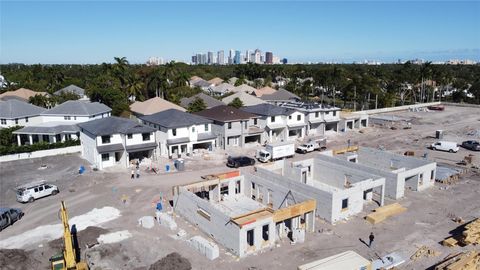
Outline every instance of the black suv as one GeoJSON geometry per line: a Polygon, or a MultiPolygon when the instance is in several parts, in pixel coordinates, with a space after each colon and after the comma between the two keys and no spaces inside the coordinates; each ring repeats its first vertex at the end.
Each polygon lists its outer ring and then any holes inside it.
{"type": "Polygon", "coordinates": [[[462,143],[462,147],[463,147],[470,150],[475,151],[480,151],[480,143],[478,141],[470,140],[469,141],[465,141],[462,143]]]}
{"type": "Polygon", "coordinates": [[[252,158],[245,156],[239,156],[237,157],[228,157],[227,162],[227,166],[230,167],[234,167],[236,168],[245,166],[254,165],[255,164],[255,160],[252,158]]]}

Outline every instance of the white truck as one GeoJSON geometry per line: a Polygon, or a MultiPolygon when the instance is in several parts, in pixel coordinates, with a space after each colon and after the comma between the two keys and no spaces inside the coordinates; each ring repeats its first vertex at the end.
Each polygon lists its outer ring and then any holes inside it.
{"type": "Polygon", "coordinates": [[[284,158],[293,157],[295,154],[295,147],[294,143],[290,142],[282,142],[280,143],[267,144],[265,148],[266,149],[263,149],[257,150],[257,157],[258,161],[265,163],[265,162],[272,161],[284,158]]]}
{"type": "Polygon", "coordinates": [[[312,152],[315,150],[325,150],[326,148],[326,138],[320,138],[322,139],[310,140],[309,142],[305,143],[302,144],[297,147],[296,152],[304,154],[308,152],[312,152]]]}

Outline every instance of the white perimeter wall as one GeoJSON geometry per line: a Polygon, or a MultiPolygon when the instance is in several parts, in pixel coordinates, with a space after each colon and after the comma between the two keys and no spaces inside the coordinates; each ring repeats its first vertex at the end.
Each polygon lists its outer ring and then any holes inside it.
{"type": "Polygon", "coordinates": [[[43,150],[27,153],[14,154],[10,155],[0,156],[0,162],[4,162],[25,159],[40,158],[42,157],[59,155],[72,153],[76,153],[81,152],[82,147],[80,145],[78,146],[74,146],[62,148],[55,149],[43,150]]]}

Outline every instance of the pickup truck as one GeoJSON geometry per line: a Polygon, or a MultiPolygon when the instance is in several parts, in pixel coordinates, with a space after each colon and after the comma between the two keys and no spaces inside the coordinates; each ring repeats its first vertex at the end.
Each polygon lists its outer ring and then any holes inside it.
{"type": "Polygon", "coordinates": [[[326,139],[323,139],[319,140],[311,141],[302,144],[297,147],[296,152],[304,154],[308,152],[312,152],[315,150],[325,150],[326,148],[326,139]]]}

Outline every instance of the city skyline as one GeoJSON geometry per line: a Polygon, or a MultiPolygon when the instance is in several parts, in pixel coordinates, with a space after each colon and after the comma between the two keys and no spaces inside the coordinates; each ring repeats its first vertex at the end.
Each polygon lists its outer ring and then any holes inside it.
{"type": "Polygon", "coordinates": [[[253,11],[259,12],[263,16],[255,16],[255,12],[249,17],[240,12],[252,2],[141,2],[137,3],[123,2],[19,2],[1,1],[0,6],[0,63],[53,64],[93,64],[112,61],[115,56],[126,57],[132,63],[144,63],[153,56],[176,61],[191,62],[191,56],[199,52],[216,52],[224,49],[226,59],[230,49],[245,48],[266,48],[282,58],[288,58],[289,62],[360,62],[366,60],[374,60],[382,62],[394,62],[398,60],[423,59],[429,61],[447,61],[453,59],[469,59],[480,62],[480,20],[476,14],[480,8],[480,2],[338,2],[302,2],[302,6],[291,2],[275,2],[271,1],[255,3],[253,11]],[[126,20],[117,14],[133,15],[134,20],[126,20]]]}

